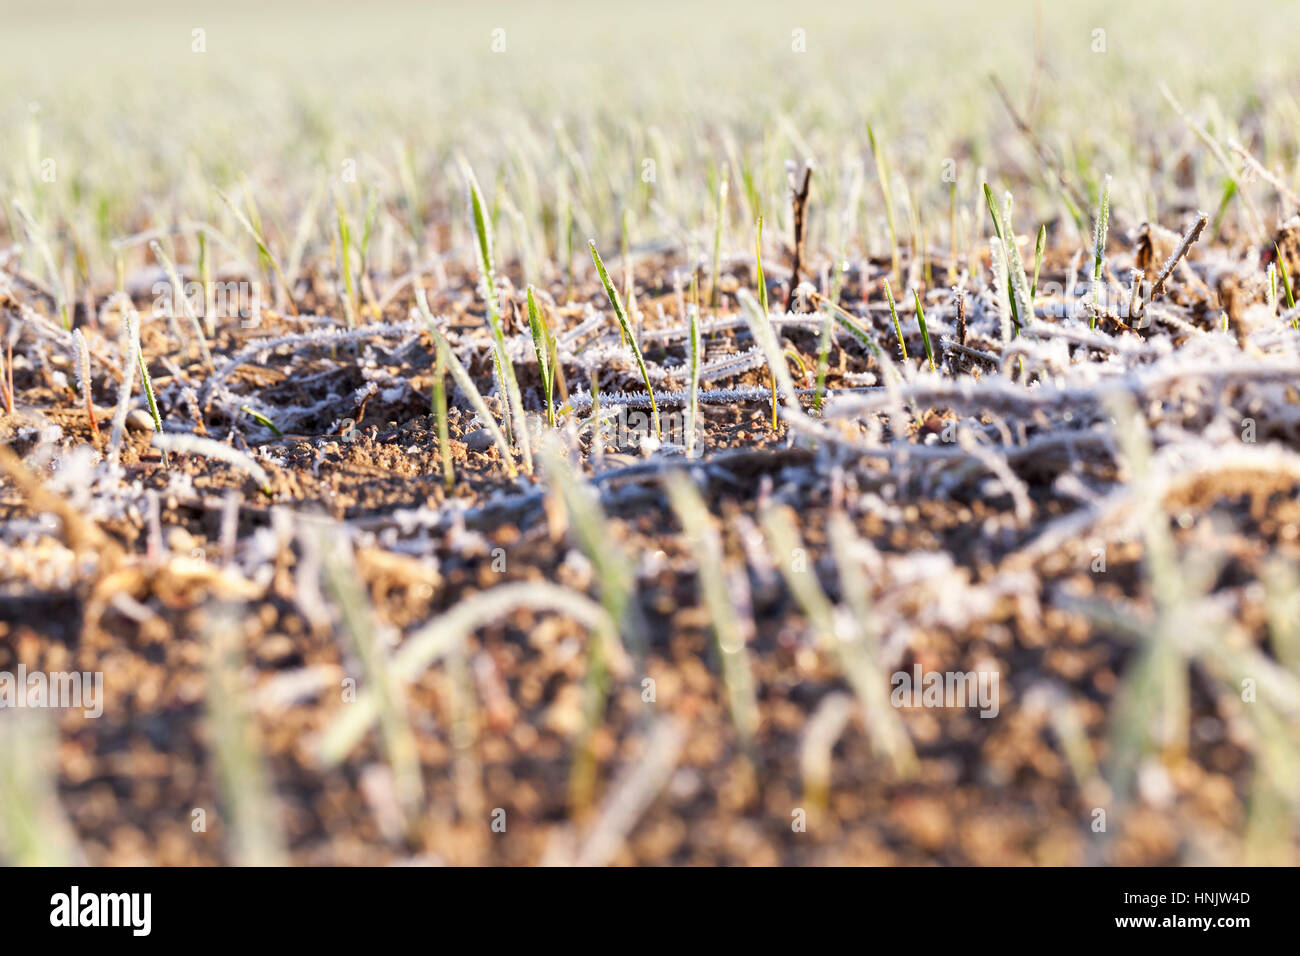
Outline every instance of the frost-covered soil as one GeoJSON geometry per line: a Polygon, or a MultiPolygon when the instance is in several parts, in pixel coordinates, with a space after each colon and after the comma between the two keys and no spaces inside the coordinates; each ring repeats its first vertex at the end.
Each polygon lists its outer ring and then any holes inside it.
{"type": "MultiPolygon", "coordinates": [[[[0,417],[5,475],[0,494],[0,670],[103,672],[103,717],[58,711],[57,799],[30,811],[46,821],[65,817],[78,852],[92,863],[214,863],[284,854],[295,863],[616,861],[622,863],[1195,863],[1296,860],[1287,807],[1294,802],[1300,677],[1290,591],[1300,534],[1296,312],[1271,301],[1262,253],[1204,235],[1140,317],[1129,313],[1129,271],[1140,256],[1149,281],[1193,218],[1143,248],[1135,230],[1111,229],[1101,317],[1092,324],[1091,254],[1049,246],[1032,318],[1016,331],[986,250],[954,276],[965,318],[959,322],[947,254],[934,254],[924,308],[938,371],[930,372],[910,295],[898,305],[909,358],[902,358],[882,289],[889,260],[852,262],[838,296],[882,354],[836,325],[828,353],[828,398],[818,410],[813,380],[827,311],[805,301],[770,317],[798,395],[784,394],[774,429],[767,361],[736,297],[755,286],[751,262],[724,259],[719,307],[703,307],[697,455],[687,458],[677,432],[645,442],[647,401],[636,365],[595,279],[568,297],[563,281],[539,292],[562,364],[560,427],[548,430],[521,290],[503,280],[510,348],[539,452],[551,431],[605,514],[599,537],[625,558],[634,598],[604,705],[590,712],[591,620],[567,591],[600,600],[602,580],[543,466],[512,480],[486,430],[448,378],[454,485],[446,490],[430,403],[435,351],[408,287],[375,275],[384,302],[347,329],[338,300],[303,292],[299,315],[267,307],[256,326],[219,316],[209,371],[188,326],[153,317],[142,295],[142,342],[166,434],[203,436],[244,454],[237,464],[173,449],[165,466],[123,335],[127,305],[107,292],[74,316],[88,346],[96,437],[76,390],[75,345],[37,283],[9,269],[0,286],[13,353],[15,414],[0,417]],[[329,762],[320,744],[375,687],[347,629],[346,611],[371,622],[381,654],[393,656],[473,595],[485,595],[485,617],[399,687],[414,739],[423,794],[405,818],[397,762],[367,722],[329,762]],[[685,473],[703,495],[720,538],[729,603],[746,643],[759,716],[752,750],[741,747],[692,548],[664,494],[668,476],[685,473]],[[869,708],[836,647],[853,630],[875,643],[867,678],[886,696],[897,671],[996,674],[996,716],[963,706],[869,708]],[[834,633],[808,618],[796,575],[809,575],[833,605],[834,633]],[[220,767],[262,765],[269,815],[253,787],[223,785],[220,767]],[[767,531],[785,505],[801,538],[787,554],[767,531]],[[569,590],[527,594],[521,607],[492,592],[533,581],[569,590]],[[349,609],[327,572],[337,561],[359,588],[349,609]],[[625,423],[592,440],[592,377],[604,418],[625,423]],[[218,632],[236,636],[229,669],[211,663],[218,632]],[[584,791],[573,767],[589,754],[595,768],[584,791]],[[841,550],[829,538],[844,517],[854,533],[841,550]],[[886,723],[898,719],[906,740],[885,746],[886,723]],[[248,734],[229,731],[229,710],[248,717],[248,734]]],[[[685,262],[662,253],[636,258],[636,331],[663,421],[684,423],[689,394],[685,262]]],[[[493,409],[501,412],[475,274],[422,279],[440,326],[493,409]]],[[[770,302],[785,304],[790,270],[766,262],[770,302]]],[[[41,791],[9,780],[6,797],[41,791]]],[[[9,721],[0,746],[18,747],[9,721]]]]}

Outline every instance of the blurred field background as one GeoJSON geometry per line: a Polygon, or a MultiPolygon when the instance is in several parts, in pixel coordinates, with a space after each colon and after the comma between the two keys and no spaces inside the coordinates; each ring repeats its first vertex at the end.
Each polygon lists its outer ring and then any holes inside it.
{"type": "MultiPolygon", "coordinates": [[[[1157,90],[1163,79],[1187,107],[1205,107],[1215,133],[1258,142],[1265,159],[1293,154],[1300,118],[1285,39],[1300,25],[1300,10],[1283,3],[1244,3],[1228,14],[1215,4],[1032,3],[802,4],[549,4],[253,3],[238,1],[175,6],[140,2],[5,4],[0,42],[1,189],[28,202],[49,233],[75,236],[91,275],[111,279],[111,241],[206,214],[225,222],[210,183],[229,189],[245,175],[273,234],[289,233],[322,175],[335,175],[349,157],[359,164],[355,203],[370,184],[395,198],[408,190],[424,224],[461,196],[447,163],[463,153],[486,183],[507,184],[525,219],[499,227],[507,256],[531,241],[539,261],[554,250],[553,230],[545,229],[565,187],[573,194],[579,224],[598,239],[616,236],[624,207],[634,212],[633,241],[707,230],[711,221],[710,177],[729,155],[749,169],[762,211],[775,221],[787,216],[783,162],[810,155],[819,163],[814,207],[842,214],[816,216],[809,228],[812,249],[882,242],[879,201],[872,188],[851,187],[865,155],[865,122],[873,122],[931,237],[941,236],[947,224],[948,187],[939,174],[944,159],[956,159],[959,200],[978,199],[977,170],[1018,189],[1018,203],[1042,220],[1060,211],[988,80],[995,72],[1022,113],[1032,104],[1034,129],[1092,184],[1108,171],[1116,177],[1116,215],[1157,217],[1173,186],[1169,172],[1189,137],[1157,90]],[[49,157],[58,165],[55,183],[40,181],[40,162],[49,157]],[[654,189],[641,180],[645,158],[656,160],[654,189]],[[505,52],[491,51],[495,29],[504,29],[505,52]],[[195,29],[204,30],[205,53],[192,52],[195,29]],[[805,30],[805,53],[793,52],[795,30],[805,30]],[[1104,30],[1105,52],[1093,52],[1097,30],[1104,30]]],[[[728,244],[745,247],[753,216],[732,215],[728,244]]],[[[464,217],[450,216],[448,247],[467,248],[464,217]]],[[[1217,203],[1217,180],[1208,180],[1203,205],[1217,203]]]]}

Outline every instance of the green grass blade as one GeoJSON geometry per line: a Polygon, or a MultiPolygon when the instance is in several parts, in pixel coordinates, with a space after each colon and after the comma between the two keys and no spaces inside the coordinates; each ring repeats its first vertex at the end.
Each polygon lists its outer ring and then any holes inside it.
{"type": "MultiPolygon", "coordinates": [[[[1292,288],[1284,259],[1277,244],[1274,243],[1275,247],[1278,270],[1286,300],[1288,309],[1295,308],[1295,301],[1292,288]]],[[[1297,323],[1293,320],[1293,326],[1297,323]]]]}
{"type": "Polygon", "coordinates": [[[240,408],[260,425],[267,428],[273,433],[276,438],[282,438],[283,434],[271,419],[259,413],[246,404],[240,406],[240,408]]]}
{"type": "Polygon", "coordinates": [[[435,416],[441,463],[445,488],[449,493],[454,485],[455,478],[453,461],[449,438],[449,429],[445,380],[448,361],[446,343],[440,340],[436,345],[436,357],[432,393],[433,411],[435,416]]]}
{"type": "MultiPolygon", "coordinates": [[[[127,313],[128,334],[140,373],[144,392],[157,434],[163,434],[162,422],[146,361],[141,347],[139,318],[132,310],[127,313]]],[[[165,449],[160,449],[164,467],[169,467],[169,459],[165,449]]]]}
{"type": "Polygon", "coordinates": [[[277,866],[285,863],[285,842],[270,776],[256,737],[244,675],[244,630],[240,625],[240,608],[218,604],[208,615],[204,629],[206,656],[206,690],[205,707],[211,736],[214,761],[227,820],[225,828],[234,862],[243,866],[277,866]]]}
{"type": "Polygon", "coordinates": [[[279,284],[286,296],[287,303],[294,315],[298,314],[292,291],[276,259],[267,245],[259,228],[240,210],[229,196],[220,189],[216,189],[217,194],[231,211],[236,220],[254,241],[259,253],[269,264],[279,284]]]}
{"type": "Polygon", "coordinates": [[[726,206],[729,184],[729,166],[724,163],[721,168],[721,175],[717,193],[715,234],[714,235],[712,274],[710,292],[710,307],[716,310],[719,304],[719,289],[721,242],[725,222],[726,206]]]}
{"type": "Polygon", "coordinates": [[[699,414],[698,392],[702,349],[700,337],[698,309],[693,306],[688,307],[689,321],[689,360],[690,364],[688,410],[686,437],[686,454],[688,458],[694,457],[699,414]]]}
{"type": "Polygon", "coordinates": [[[894,208],[888,165],[881,147],[869,122],[867,130],[882,194],[891,244],[892,274],[896,281],[901,281],[901,263],[894,208]]]}
{"type": "Polygon", "coordinates": [[[1033,279],[1030,291],[1030,296],[1031,304],[1036,298],[1036,293],[1045,251],[1046,233],[1046,224],[1042,224],[1040,228],[1036,244],[1034,266],[1033,279]]]}
{"type": "Polygon", "coordinates": [[[527,289],[527,306],[529,327],[542,380],[543,390],[547,413],[547,424],[554,428],[555,418],[553,402],[554,374],[549,358],[549,331],[537,305],[533,286],[529,285],[527,289]]]}
{"type": "Polygon", "coordinates": [[[427,303],[423,288],[417,288],[415,294],[418,308],[434,340],[436,347],[444,350],[453,379],[465,394],[475,412],[483,423],[497,446],[510,478],[516,477],[518,473],[510,447],[477,387],[439,329],[427,303]]]}
{"type": "Polygon", "coordinates": [[[706,504],[693,484],[680,472],[669,473],[665,485],[670,502],[686,536],[690,552],[695,558],[703,603],[709,614],[729,708],[743,751],[754,761],[755,738],[758,726],[758,709],[754,678],[746,641],[746,630],[727,574],[722,543],[706,504]]]}
{"type": "Polygon", "coordinates": [[[485,300],[489,324],[494,343],[494,358],[498,380],[502,383],[507,413],[505,422],[507,437],[518,442],[525,472],[532,472],[532,450],[520,392],[513,364],[508,353],[496,295],[491,224],[488,218],[480,188],[472,170],[466,163],[462,163],[462,171],[468,187],[470,202],[471,223],[475,231],[480,269],[480,290],[485,300]]]}
{"type": "Polygon", "coordinates": [[[178,298],[182,304],[182,309],[190,323],[198,341],[203,362],[208,368],[209,372],[215,371],[215,366],[205,338],[204,329],[187,296],[177,266],[158,241],[154,240],[150,243],[150,247],[158,261],[163,265],[173,292],[172,298],[173,306],[178,298]]]}
{"type": "Polygon", "coordinates": [[[1093,304],[1093,312],[1090,322],[1090,327],[1095,328],[1097,315],[1101,309],[1101,282],[1103,270],[1109,218],[1111,175],[1106,175],[1094,230],[1094,263],[1091,295],[1093,304]]]}
{"type": "Polygon", "coordinates": [[[930,338],[928,334],[922,302],[918,290],[913,289],[918,322],[926,354],[931,372],[936,371],[936,367],[930,338]]]}
{"type": "Polygon", "coordinates": [[[896,336],[900,346],[902,359],[906,362],[908,355],[905,340],[901,327],[901,323],[897,313],[895,300],[888,279],[884,279],[884,289],[892,321],[896,332],[896,336]]]}
{"type": "Polygon", "coordinates": [[[627,316],[618,293],[611,281],[604,265],[597,251],[594,240],[589,240],[590,251],[604,289],[613,308],[621,329],[631,348],[650,398],[653,422],[656,437],[661,437],[660,422],[653,390],[642,353],[635,339],[627,316]]]}
{"type": "Polygon", "coordinates": [[[337,230],[340,243],[340,270],[343,275],[345,287],[345,319],[349,328],[356,327],[358,306],[351,262],[351,251],[352,243],[350,226],[343,206],[336,196],[335,203],[337,230]]]}

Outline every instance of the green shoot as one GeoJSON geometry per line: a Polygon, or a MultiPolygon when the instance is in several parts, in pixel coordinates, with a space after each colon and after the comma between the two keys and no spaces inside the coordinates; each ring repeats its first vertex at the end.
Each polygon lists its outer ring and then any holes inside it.
{"type": "MultiPolygon", "coordinates": [[[[763,220],[760,216],[757,221],[757,231],[755,251],[756,259],[756,278],[758,290],[758,301],[762,316],[764,327],[770,328],[769,308],[767,291],[761,253],[763,220]]],[[[778,403],[777,386],[775,375],[775,368],[770,374],[771,392],[772,426],[774,430],[778,425],[777,407],[778,403]]]]}
{"type": "Polygon", "coordinates": [[[1010,270],[1009,276],[1012,282],[1014,294],[1019,298],[1021,305],[1020,318],[1026,324],[1032,322],[1034,315],[1034,305],[1029,283],[1020,252],[1013,223],[1013,198],[1009,190],[1005,195],[1003,223],[1010,241],[1008,265],[1010,270]]]}
{"type": "Polygon", "coordinates": [[[349,328],[356,327],[358,305],[351,264],[351,250],[352,244],[350,226],[343,206],[336,195],[335,205],[337,229],[340,246],[339,257],[340,271],[344,280],[345,290],[344,306],[346,323],[349,328]]]}
{"type": "Polygon", "coordinates": [[[239,407],[260,425],[267,428],[273,433],[276,438],[283,438],[283,433],[270,419],[256,411],[246,404],[239,407]]]}
{"type": "Polygon", "coordinates": [[[1094,266],[1091,292],[1092,296],[1093,308],[1090,320],[1090,328],[1095,328],[1097,316],[1101,309],[1101,289],[1109,216],[1111,175],[1105,176],[1094,232],[1094,266]]]}
{"type": "Polygon", "coordinates": [[[31,242],[37,249],[46,268],[51,288],[53,289],[63,328],[67,330],[71,330],[71,316],[68,301],[69,297],[68,290],[59,271],[56,267],[50,245],[45,234],[19,199],[13,199],[12,204],[31,242]]]}
{"type": "Polygon", "coordinates": [[[994,199],[990,187],[985,182],[984,191],[987,205],[992,219],[995,232],[1000,245],[1007,274],[1007,299],[1010,310],[1012,322],[1017,332],[1032,313],[1032,303],[1026,311],[1021,301],[1022,297],[1017,294],[1017,276],[1023,277],[1023,268],[1020,264],[1019,254],[1014,235],[1010,230],[1009,224],[1005,224],[994,199]]]}
{"type": "Polygon", "coordinates": [[[547,412],[547,422],[550,427],[555,427],[555,415],[553,402],[554,384],[554,371],[549,360],[553,336],[537,305],[533,286],[529,285],[527,289],[527,303],[529,327],[542,380],[543,390],[547,412]]]}
{"type": "MultiPolygon", "coordinates": [[[[1287,304],[1288,309],[1292,309],[1296,306],[1292,288],[1284,259],[1277,244],[1274,242],[1276,255],[1276,263],[1278,267],[1278,273],[1287,304]]],[[[1295,327],[1297,320],[1293,320],[1293,327],[1295,327]]]]}
{"type": "Polygon", "coordinates": [[[294,315],[298,315],[297,305],[294,301],[292,291],[276,259],[265,242],[260,229],[237,207],[231,198],[220,189],[216,189],[217,194],[231,211],[236,220],[254,241],[260,255],[270,266],[278,282],[286,297],[287,304],[294,315]]]}
{"type": "MultiPolygon", "coordinates": [[[[94,411],[91,392],[91,379],[88,347],[81,329],[77,328],[74,332],[74,369],[76,381],[86,410],[94,441],[98,445],[99,431],[94,411]]],[[[0,361],[0,375],[4,370],[3,362],[0,361]]]]}
{"type": "MultiPolygon", "coordinates": [[[[142,349],[140,337],[139,317],[132,310],[127,312],[127,324],[131,347],[140,371],[143,388],[155,427],[156,434],[161,435],[163,430],[161,418],[146,361],[142,349]]],[[[164,467],[170,466],[166,449],[160,449],[164,467]]]]}
{"type": "Polygon", "coordinates": [[[717,193],[715,234],[714,239],[712,273],[710,292],[710,307],[717,310],[719,303],[719,289],[721,241],[725,223],[726,209],[726,203],[729,185],[729,165],[724,163],[721,168],[721,175],[717,193]]]}
{"type": "Polygon", "coordinates": [[[936,367],[930,338],[928,332],[922,302],[918,290],[913,288],[918,323],[923,341],[925,351],[931,372],[936,371],[936,367]]]}
{"type": "Polygon", "coordinates": [[[890,238],[892,261],[892,275],[896,281],[901,281],[901,265],[889,171],[886,159],[870,125],[868,122],[867,131],[881,188],[890,238]]]}
{"type": "Polygon", "coordinates": [[[698,308],[692,306],[687,309],[689,316],[689,362],[688,409],[686,428],[686,458],[694,458],[699,414],[698,393],[702,347],[700,337],[698,308]]]}
{"type": "Polygon", "coordinates": [[[1033,278],[1030,290],[1030,298],[1031,304],[1035,300],[1037,287],[1045,252],[1046,232],[1046,224],[1042,224],[1040,228],[1036,244],[1034,266],[1033,278]]]}
{"type": "Polygon", "coordinates": [[[834,315],[833,308],[823,305],[824,317],[819,340],[814,401],[814,405],[819,411],[822,407],[827,374],[829,369],[829,356],[833,333],[834,315]]]}
{"type": "Polygon", "coordinates": [[[895,300],[888,279],[885,279],[883,284],[889,310],[901,351],[901,356],[905,362],[908,358],[908,354],[904,336],[901,327],[901,323],[897,313],[895,300]]]}
{"type": "Polygon", "coordinates": [[[505,421],[507,435],[518,441],[525,471],[532,472],[532,451],[520,393],[513,365],[508,353],[496,295],[491,225],[487,217],[485,206],[477,180],[468,164],[462,164],[462,171],[469,188],[471,220],[476,235],[480,270],[480,291],[485,301],[488,319],[494,343],[494,359],[497,376],[504,388],[507,410],[505,421]]]}
{"type": "Polygon", "coordinates": [[[184,313],[189,320],[198,342],[203,360],[210,372],[216,370],[207,344],[201,322],[184,290],[184,285],[176,265],[157,240],[150,242],[150,248],[157,259],[163,266],[171,286],[172,294],[172,308],[174,312],[176,301],[180,302],[184,313]]]}
{"type": "Polygon", "coordinates": [[[442,469],[445,489],[450,492],[454,485],[455,478],[450,444],[445,379],[448,363],[446,342],[439,341],[436,346],[436,357],[432,393],[433,411],[435,415],[442,469]]]}
{"type": "MultiPolygon", "coordinates": [[[[359,246],[359,257],[357,275],[364,292],[370,288],[368,279],[369,261],[369,251],[374,229],[378,214],[378,189],[372,187],[368,194],[366,208],[363,221],[362,234],[359,246]]],[[[373,298],[367,298],[373,306],[373,298]]]]}
{"type": "Polygon", "coordinates": [[[517,477],[518,473],[509,444],[499,428],[493,415],[471,377],[445,339],[429,309],[424,290],[417,286],[415,293],[417,306],[434,340],[436,349],[444,350],[453,379],[465,394],[474,410],[495,442],[510,477],[517,477]]]}
{"type": "Polygon", "coordinates": [[[211,264],[208,247],[207,230],[200,228],[197,233],[199,279],[203,290],[204,302],[204,323],[208,338],[215,338],[216,334],[215,319],[215,298],[211,272],[211,264]]]}
{"type": "Polygon", "coordinates": [[[611,281],[596,248],[594,240],[589,240],[589,249],[608,298],[613,308],[621,329],[629,343],[647,391],[650,396],[653,424],[656,437],[661,437],[660,422],[653,390],[642,353],[636,341],[619,295],[611,281]]]}

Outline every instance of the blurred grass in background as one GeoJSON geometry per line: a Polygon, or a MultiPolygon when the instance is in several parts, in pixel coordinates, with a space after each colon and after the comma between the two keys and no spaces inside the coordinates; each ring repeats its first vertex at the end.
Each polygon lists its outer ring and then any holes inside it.
{"type": "MultiPolygon", "coordinates": [[[[22,238],[9,201],[19,197],[56,242],[60,263],[80,256],[77,270],[100,280],[111,278],[111,240],[200,218],[233,226],[211,187],[230,188],[246,175],[274,246],[288,246],[304,206],[326,177],[337,184],[346,161],[356,163],[357,181],[343,196],[359,218],[370,188],[424,256],[427,226],[442,220],[452,231],[435,244],[470,249],[463,216],[441,214],[463,201],[451,162],[461,154],[475,166],[498,216],[505,257],[559,258],[556,227],[570,201],[580,238],[613,241],[624,209],[634,211],[634,241],[663,237],[707,247],[720,164],[733,166],[729,249],[745,246],[757,211],[786,225],[784,160],[811,155],[818,163],[809,248],[841,252],[876,243],[880,204],[872,165],[863,167],[867,120],[873,124],[917,214],[900,231],[921,227],[933,243],[948,233],[950,184],[941,175],[945,159],[955,160],[957,200],[977,208],[981,169],[994,185],[1016,186],[1018,205],[1039,220],[1064,215],[1063,206],[988,81],[995,71],[1019,109],[1087,190],[1113,172],[1117,216],[1156,216],[1175,197],[1171,168],[1190,136],[1158,92],[1161,79],[1222,139],[1236,135],[1269,161],[1286,156],[1293,182],[1300,103],[1284,37],[1295,35],[1300,8],[1250,1],[1227,13],[1215,3],[1071,4],[921,2],[912,4],[780,3],[527,4],[297,3],[105,3],[0,4],[0,194],[6,199],[0,229],[22,238]]],[[[1196,201],[1212,209],[1222,194],[1217,176],[1196,177],[1196,201]]],[[[1191,161],[1212,172],[1214,159],[1198,148],[1191,161]]]]}

